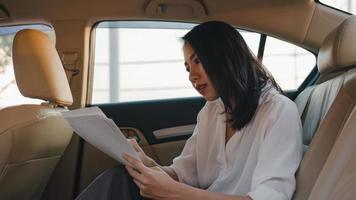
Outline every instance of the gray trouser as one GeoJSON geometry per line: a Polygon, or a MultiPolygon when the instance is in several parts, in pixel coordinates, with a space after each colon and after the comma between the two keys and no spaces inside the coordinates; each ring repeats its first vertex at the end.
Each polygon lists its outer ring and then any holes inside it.
{"type": "Polygon", "coordinates": [[[86,188],[79,194],[76,200],[144,200],[147,198],[140,196],[138,187],[135,184],[123,165],[119,165],[107,170],[101,174],[86,188]]]}

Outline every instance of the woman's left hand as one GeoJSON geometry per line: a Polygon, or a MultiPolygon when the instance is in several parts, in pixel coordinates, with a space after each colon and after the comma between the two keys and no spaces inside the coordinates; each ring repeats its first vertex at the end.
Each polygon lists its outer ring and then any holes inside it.
{"type": "Polygon", "coordinates": [[[139,187],[141,196],[142,196],[154,199],[170,199],[177,195],[178,191],[179,183],[174,180],[159,167],[155,166],[156,167],[146,167],[141,161],[136,159],[129,155],[126,154],[122,157],[129,163],[126,166],[127,171],[133,178],[133,180],[138,187],[139,187]]]}

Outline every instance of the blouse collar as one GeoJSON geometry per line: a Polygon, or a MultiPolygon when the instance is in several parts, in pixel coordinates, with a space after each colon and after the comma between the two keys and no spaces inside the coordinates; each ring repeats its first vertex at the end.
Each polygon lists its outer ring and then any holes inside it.
{"type": "MultiPolygon", "coordinates": [[[[261,93],[259,98],[258,105],[262,104],[261,103],[269,101],[271,97],[279,93],[275,87],[271,82],[272,81],[268,81],[265,86],[261,89],[261,93]]],[[[219,107],[220,109],[224,110],[225,108],[224,104],[221,98],[222,97],[218,97],[217,99],[209,101],[207,99],[206,104],[210,105],[215,105],[219,107]]]]}

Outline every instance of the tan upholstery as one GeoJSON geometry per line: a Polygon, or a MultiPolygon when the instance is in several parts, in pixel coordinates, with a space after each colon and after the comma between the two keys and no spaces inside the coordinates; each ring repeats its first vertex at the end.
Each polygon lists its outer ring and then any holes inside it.
{"type": "Polygon", "coordinates": [[[22,95],[33,98],[47,100],[57,104],[67,106],[72,104],[73,102],[72,96],[63,67],[57,52],[54,46],[48,38],[48,36],[44,33],[39,31],[26,29],[28,30],[23,30],[17,33],[13,43],[13,62],[17,85],[22,95]]]}
{"type": "Polygon", "coordinates": [[[318,56],[317,62],[320,73],[325,73],[343,69],[344,68],[356,65],[356,46],[354,42],[356,33],[356,23],[354,23],[356,16],[352,16],[346,20],[337,28],[330,33],[326,38],[324,42],[319,51],[318,56]]]}
{"type": "MultiPolygon", "coordinates": [[[[351,87],[356,88],[356,71],[355,69],[336,79],[343,79],[342,85],[330,107],[327,111],[324,118],[320,118],[320,121],[316,120],[313,120],[309,122],[305,121],[306,126],[311,130],[310,127],[317,127],[316,132],[302,161],[297,174],[297,188],[293,199],[298,200],[303,200],[307,199],[320,172],[334,144],[339,133],[356,101],[356,98],[350,98],[350,91],[346,88],[351,87]],[[312,124],[313,123],[320,123],[320,125],[312,124]],[[349,80],[347,83],[346,79],[349,80]]],[[[309,106],[311,118],[313,115],[317,120],[320,115],[318,112],[324,113],[317,108],[312,110],[309,106]]],[[[309,139],[313,136],[312,132],[307,132],[303,139],[309,139]]],[[[319,102],[323,102],[323,97],[324,96],[314,96],[315,102],[319,98],[319,102]]],[[[325,99],[324,102],[331,103],[326,100],[325,99]]],[[[304,130],[309,129],[303,127],[304,130]]]]}
{"type": "Polygon", "coordinates": [[[72,97],[61,63],[50,61],[52,59],[59,59],[55,49],[50,43],[46,35],[34,30],[27,30],[19,32],[15,37],[14,50],[14,58],[15,77],[19,87],[24,95],[30,97],[37,97],[49,102],[42,105],[23,105],[8,107],[0,110],[0,200],[31,200],[40,199],[42,193],[58,161],[69,142],[73,132],[66,121],[62,117],[61,112],[65,110],[56,105],[70,105],[72,101],[72,97]]]}
{"type": "MultiPolygon", "coordinates": [[[[341,132],[320,174],[310,195],[309,200],[333,200],[335,199],[340,200],[344,200],[355,199],[356,191],[355,192],[356,176],[356,110],[356,106],[352,112],[341,132]]],[[[356,91],[353,86],[350,96],[352,99],[356,99],[356,91]]]]}
{"type": "Polygon", "coordinates": [[[325,116],[336,97],[343,83],[345,74],[342,75],[330,80],[316,86],[309,87],[300,94],[295,101],[301,113],[301,117],[303,126],[303,143],[306,151],[320,123],[325,116]],[[308,105],[303,105],[304,102],[308,105]]]}
{"type": "Polygon", "coordinates": [[[305,90],[300,97],[297,97],[296,102],[302,112],[303,132],[304,144],[309,147],[302,161],[297,174],[297,188],[293,199],[298,200],[303,200],[307,199],[322,169],[337,138],[352,110],[356,102],[356,69],[347,70],[350,68],[350,63],[356,63],[356,56],[351,59],[347,56],[336,56],[333,54],[328,54],[323,51],[329,47],[333,48],[328,51],[335,52],[344,49],[349,49],[343,45],[350,46],[356,46],[356,41],[349,32],[354,32],[354,28],[356,24],[356,17],[351,17],[342,23],[340,27],[331,33],[324,42],[320,54],[322,58],[318,57],[318,63],[322,64],[321,68],[322,74],[329,73],[338,73],[338,75],[330,80],[326,81],[311,88],[312,92],[305,90]],[[334,41],[337,38],[342,37],[343,42],[330,46],[330,40],[334,41]],[[324,59],[330,61],[336,59],[332,64],[339,64],[335,66],[321,60],[324,59]],[[334,56],[333,59],[326,56],[334,56]],[[342,69],[344,73],[339,74],[342,69]],[[305,103],[306,99],[309,102],[305,103]]]}

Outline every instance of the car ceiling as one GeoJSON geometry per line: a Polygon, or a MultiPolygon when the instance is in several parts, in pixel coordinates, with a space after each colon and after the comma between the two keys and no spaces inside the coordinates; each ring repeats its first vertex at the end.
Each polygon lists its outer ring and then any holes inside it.
{"type": "Polygon", "coordinates": [[[2,25],[17,23],[40,22],[46,22],[51,24],[54,21],[73,20],[84,21],[88,26],[92,26],[96,22],[104,20],[133,20],[137,19],[142,20],[165,20],[198,22],[210,20],[222,20],[230,23],[240,28],[242,28],[268,34],[304,47],[312,51],[317,52],[320,45],[325,37],[330,31],[344,20],[348,15],[334,10],[319,4],[311,0],[217,0],[194,1],[196,0],[83,0],[54,0],[50,1],[46,0],[4,0],[0,3],[7,9],[10,14],[10,18],[0,21],[2,25]],[[156,13],[151,13],[148,7],[154,3],[161,5],[166,5],[164,12],[156,13]],[[196,5],[200,6],[201,10],[194,12],[185,12],[184,5],[196,5]]]}

